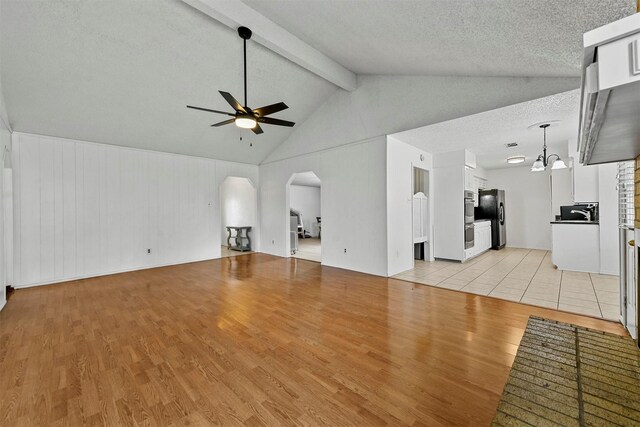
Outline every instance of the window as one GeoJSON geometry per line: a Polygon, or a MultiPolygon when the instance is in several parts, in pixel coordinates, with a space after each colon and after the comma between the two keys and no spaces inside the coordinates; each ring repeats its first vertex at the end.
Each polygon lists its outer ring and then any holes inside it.
{"type": "Polygon", "coordinates": [[[618,162],[617,184],[618,196],[619,228],[633,228],[635,215],[634,208],[634,183],[635,161],[618,162]]]}

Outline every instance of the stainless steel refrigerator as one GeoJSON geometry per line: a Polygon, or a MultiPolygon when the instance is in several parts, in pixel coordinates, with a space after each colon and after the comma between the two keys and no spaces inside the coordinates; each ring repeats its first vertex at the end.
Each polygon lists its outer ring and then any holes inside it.
{"type": "Polygon", "coordinates": [[[506,223],[505,200],[505,194],[504,190],[490,189],[492,190],[479,190],[478,205],[475,210],[475,216],[476,220],[481,219],[487,219],[491,220],[492,230],[492,249],[503,249],[506,245],[506,223]]]}

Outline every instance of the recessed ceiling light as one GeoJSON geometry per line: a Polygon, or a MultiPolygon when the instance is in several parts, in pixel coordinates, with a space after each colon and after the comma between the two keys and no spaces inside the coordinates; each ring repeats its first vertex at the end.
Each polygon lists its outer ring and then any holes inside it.
{"type": "Polygon", "coordinates": [[[506,159],[507,163],[512,164],[517,164],[522,163],[524,162],[526,158],[522,155],[517,155],[519,156],[511,156],[506,159]]]}

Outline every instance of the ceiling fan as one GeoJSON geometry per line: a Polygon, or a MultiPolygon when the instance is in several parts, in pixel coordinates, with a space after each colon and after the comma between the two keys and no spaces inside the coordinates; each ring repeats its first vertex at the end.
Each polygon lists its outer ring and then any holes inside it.
{"type": "Polygon", "coordinates": [[[230,93],[222,91],[218,91],[236,112],[232,113],[187,105],[188,108],[221,114],[233,117],[233,118],[211,125],[213,127],[218,127],[233,123],[240,128],[250,129],[256,134],[264,133],[259,123],[280,126],[293,127],[296,123],[288,121],[267,117],[269,115],[289,108],[284,102],[277,103],[254,109],[247,107],[247,77],[246,54],[246,42],[252,37],[252,32],[249,28],[243,27],[238,27],[238,33],[244,44],[244,106],[239,103],[230,93]]]}

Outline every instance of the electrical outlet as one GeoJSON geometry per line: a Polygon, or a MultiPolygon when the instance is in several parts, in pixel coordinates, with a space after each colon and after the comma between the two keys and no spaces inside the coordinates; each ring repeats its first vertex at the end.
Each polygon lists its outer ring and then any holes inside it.
{"type": "Polygon", "coordinates": [[[151,254],[151,249],[149,249],[151,248],[147,249],[147,253],[150,254],[151,254]]]}
{"type": "Polygon", "coordinates": [[[347,253],[347,249],[345,247],[344,249],[344,253],[347,253]]]}

